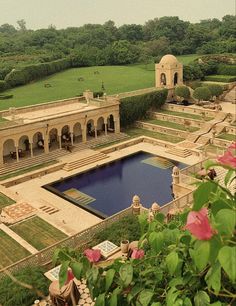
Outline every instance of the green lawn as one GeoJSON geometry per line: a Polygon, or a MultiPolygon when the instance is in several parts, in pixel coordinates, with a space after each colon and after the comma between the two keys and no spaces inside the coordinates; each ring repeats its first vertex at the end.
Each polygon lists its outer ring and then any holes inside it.
{"type": "MultiPolygon", "coordinates": [[[[176,116],[187,118],[199,120],[202,120],[202,116],[200,115],[193,114],[181,112],[166,110],[158,110],[158,113],[160,113],[176,116]]],[[[204,119],[205,121],[209,121],[213,119],[213,117],[205,117],[204,119]]]]}
{"type": "Polygon", "coordinates": [[[26,257],[30,255],[31,254],[16,241],[5,233],[4,231],[0,230],[0,265],[4,267],[5,267],[26,257]]]}
{"type": "Polygon", "coordinates": [[[173,143],[177,143],[184,140],[183,138],[171,135],[169,135],[157,132],[150,131],[145,129],[137,128],[129,128],[125,130],[125,133],[132,137],[145,136],[150,137],[161,140],[167,141],[173,143]]]}
{"type": "Polygon", "coordinates": [[[5,180],[9,178],[21,175],[31,171],[33,171],[49,166],[57,163],[58,162],[55,160],[40,164],[25,168],[23,168],[19,170],[5,174],[0,176],[0,181],[5,180]]]}
{"type": "MultiPolygon", "coordinates": [[[[188,131],[187,130],[185,126],[185,125],[180,124],[173,122],[161,120],[155,119],[151,119],[143,121],[152,124],[170,128],[184,131],[188,131]]],[[[190,126],[189,129],[190,132],[193,132],[199,130],[199,128],[190,126]]]]}
{"type": "Polygon", "coordinates": [[[8,206],[15,203],[15,201],[4,195],[5,194],[0,193],[0,210],[4,207],[8,206]]]}
{"type": "Polygon", "coordinates": [[[67,237],[67,235],[62,232],[42,219],[36,216],[12,226],[11,225],[11,229],[24,239],[34,247],[39,250],[43,249],[67,237]]]}
{"type": "Polygon", "coordinates": [[[217,138],[230,141],[236,141],[236,135],[232,134],[222,133],[224,134],[220,134],[222,135],[217,136],[217,138]]]}

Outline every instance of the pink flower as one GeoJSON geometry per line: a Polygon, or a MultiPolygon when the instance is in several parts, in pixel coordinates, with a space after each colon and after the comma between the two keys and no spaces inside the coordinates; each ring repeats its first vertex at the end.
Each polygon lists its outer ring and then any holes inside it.
{"type": "Polygon", "coordinates": [[[65,285],[69,283],[70,281],[74,279],[74,275],[72,271],[73,270],[68,269],[67,274],[67,279],[65,283],[65,285]]]}
{"type": "Polygon", "coordinates": [[[224,154],[223,156],[219,157],[218,156],[218,161],[224,165],[230,166],[231,167],[236,168],[236,157],[234,156],[233,155],[231,151],[229,150],[227,150],[224,154]]]}
{"type": "Polygon", "coordinates": [[[98,249],[86,249],[84,252],[84,254],[87,258],[89,261],[94,263],[99,261],[101,257],[101,251],[98,249]]]}
{"type": "Polygon", "coordinates": [[[207,208],[203,208],[199,211],[191,211],[188,215],[187,219],[187,223],[184,228],[185,229],[189,230],[193,236],[194,236],[199,240],[208,240],[216,233],[211,227],[208,217],[208,212],[207,208]]]}
{"type": "Polygon", "coordinates": [[[141,259],[144,257],[144,253],[145,254],[143,249],[139,249],[135,248],[132,253],[131,258],[136,259],[141,259]]]}

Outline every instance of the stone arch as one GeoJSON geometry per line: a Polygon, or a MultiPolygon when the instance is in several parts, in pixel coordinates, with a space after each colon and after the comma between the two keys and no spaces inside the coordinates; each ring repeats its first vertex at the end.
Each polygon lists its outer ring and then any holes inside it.
{"type": "Polygon", "coordinates": [[[71,140],[70,133],[70,126],[68,125],[64,125],[61,129],[61,138],[62,142],[70,141],[71,140]]]}
{"type": "Polygon", "coordinates": [[[59,146],[58,133],[58,129],[56,128],[52,128],[49,132],[49,150],[51,151],[59,148],[60,144],[59,146]]]}
{"type": "Polygon", "coordinates": [[[19,156],[20,158],[26,155],[29,155],[30,151],[30,145],[29,136],[27,135],[22,135],[18,140],[18,144],[19,156]]]}
{"type": "Polygon", "coordinates": [[[44,144],[43,133],[38,131],[39,132],[34,133],[34,134],[32,138],[32,151],[33,149],[34,154],[38,155],[44,153],[44,144]]]}
{"type": "Polygon", "coordinates": [[[115,126],[114,115],[112,114],[110,114],[107,119],[107,128],[108,132],[114,132],[115,130],[115,126]]]}
{"type": "Polygon", "coordinates": [[[97,129],[98,133],[100,133],[104,131],[105,131],[105,120],[103,116],[102,116],[98,118],[97,121],[97,129]]]}
{"type": "Polygon", "coordinates": [[[82,140],[82,126],[80,122],[76,122],[73,126],[73,130],[74,142],[81,142],[82,140]]]}
{"type": "Polygon", "coordinates": [[[95,136],[94,130],[95,132],[95,126],[94,121],[93,119],[89,119],[87,122],[86,127],[86,131],[87,135],[91,136],[95,136]]]}
{"type": "Polygon", "coordinates": [[[165,85],[164,86],[166,85],[166,74],[165,73],[161,73],[160,78],[161,85],[165,85]]]}
{"type": "Polygon", "coordinates": [[[178,74],[176,71],[174,74],[174,86],[178,84],[178,74]]]}
{"type": "Polygon", "coordinates": [[[8,139],[3,142],[3,156],[5,163],[7,160],[16,159],[16,152],[15,141],[12,139],[8,139]]]}

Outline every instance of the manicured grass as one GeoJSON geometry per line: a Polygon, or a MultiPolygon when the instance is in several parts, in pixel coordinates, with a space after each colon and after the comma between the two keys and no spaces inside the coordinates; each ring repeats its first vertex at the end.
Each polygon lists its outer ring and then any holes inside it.
{"type": "Polygon", "coordinates": [[[236,141],[236,135],[232,134],[229,134],[226,133],[222,134],[218,136],[217,137],[217,138],[230,141],[236,141]]]}
{"type": "Polygon", "coordinates": [[[10,205],[15,203],[15,201],[1,193],[0,194],[0,209],[2,209],[2,208],[10,205]]]}
{"type": "Polygon", "coordinates": [[[26,168],[24,168],[20,170],[9,173],[5,175],[0,176],[0,181],[5,180],[9,178],[21,175],[28,172],[40,169],[44,167],[52,165],[58,162],[56,161],[48,161],[50,162],[40,164],[26,168]]]}
{"type": "MultiPolygon", "coordinates": [[[[199,120],[202,120],[202,116],[194,114],[187,113],[174,111],[166,110],[158,110],[158,113],[160,113],[176,116],[187,118],[199,120]]],[[[209,121],[213,119],[213,117],[205,117],[204,119],[205,121],[209,121]]]]}
{"type": "MultiPolygon", "coordinates": [[[[152,124],[170,128],[185,131],[187,131],[187,129],[185,125],[180,124],[173,122],[161,120],[156,119],[153,119],[149,120],[145,120],[144,122],[150,123],[152,124]]],[[[199,128],[190,126],[188,129],[191,133],[192,132],[199,130],[199,128]]]]}
{"type": "Polygon", "coordinates": [[[230,82],[234,82],[236,80],[236,76],[224,75],[208,75],[210,76],[205,76],[205,80],[208,81],[223,82],[227,83],[230,82]]]}
{"type": "Polygon", "coordinates": [[[177,143],[184,140],[184,138],[179,137],[171,135],[164,134],[157,132],[150,131],[145,129],[135,128],[129,128],[125,130],[125,133],[132,137],[145,136],[150,137],[161,140],[167,141],[173,143],[177,143]]]}
{"type": "Polygon", "coordinates": [[[4,232],[5,231],[0,230],[0,269],[2,268],[1,266],[5,267],[12,264],[13,263],[18,261],[25,257],[29,256],[31,254],[16,241],[4,232]]]}
{"type": "Polygon", "coordinates": [[[213,153],[217,155],[223,155],[224,151],[225,150],[221,147],[210,144],[211,145],[207,145],[204,149],[202,146],[201,150],[203,151],[203,150],[207,152],[213,153]]]}
{"type": "Polygon", "coordinates": [[[186,65],[198,58],[200,57],[200,55],[194,54],[190,54],[188,55],[184,55],[176,56],[177,59],[184,65],[186,65]]]}
{"type": "Polygon", "coordinates": [[[43,249],[67,237],[68,236],[53,226],[42,219],[36,216],[12,226],[11,225],[11,229],[24,239],[34,247],[39,250],[43,249]]]}

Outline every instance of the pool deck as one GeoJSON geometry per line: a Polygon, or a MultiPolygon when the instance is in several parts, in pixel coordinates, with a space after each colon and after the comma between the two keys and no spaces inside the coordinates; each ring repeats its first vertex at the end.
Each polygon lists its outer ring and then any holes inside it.
{"type": "MultiPolygon", "coordinates": [[[[120,158],[142,151],[154,154],[183,163],[191,165],[199,161],[199,158],[192,156],[185,158],[178,157],[165,152],[165,148],[146,143],[140,143],[133,146],[122,149],[108,154],[108,158],[68,172],[64,170],[60,170],[56,172],[37,178],[24,182],[18,185],[14,186],[8,188],[10,192],[17,194],[17,200],[26,201],[38,210],[36,214],[52,225],[69,235],[72,235],[89,227],[101,221],[101,219],[90,213],[57,196],[41,187],[44,185],[51,183],[61,178],[65,178],[72,175],[87,171],[95,166],[102,165],[120,158]],[[41,207],[50,207],[55,208],[56,213],[50,214],[44,211],[41,207]]],[[[81,157],[81,153],[77,153],[80,155],[81,157]]]]}

